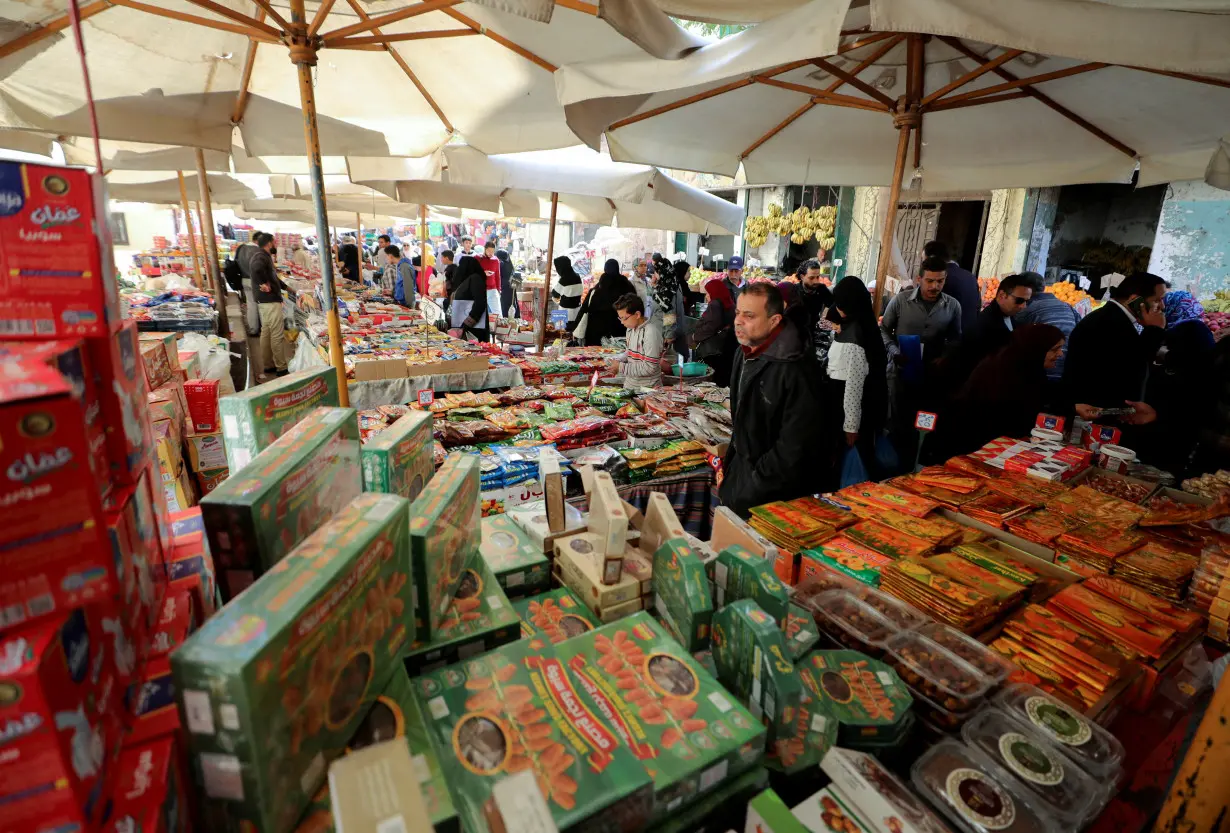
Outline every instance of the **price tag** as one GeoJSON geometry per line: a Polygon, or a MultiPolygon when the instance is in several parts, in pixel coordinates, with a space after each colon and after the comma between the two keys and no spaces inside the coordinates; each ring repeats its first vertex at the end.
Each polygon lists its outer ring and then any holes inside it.
{"type": "Polygon", "coordinates": [[[425,408],[430,407],[434,401],[434,391],[431,389],[418,390],[417,399],[419,405],[425,408]]]}
{"type": "Polygon", "coordinates": [[[916,416],[915,426],[917,430],[928,432],[934,431],[937,419],[937,415],[934,413],[919,411],[916,416]]]}

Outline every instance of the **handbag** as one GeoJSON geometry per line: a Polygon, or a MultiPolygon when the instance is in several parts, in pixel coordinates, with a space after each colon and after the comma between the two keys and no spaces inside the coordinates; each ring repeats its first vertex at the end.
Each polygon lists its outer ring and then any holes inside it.
{"type": "Polygon", "coordinates": [[[580,318],[572,332],[573,338],[583,342],[586,334],[588,321],[588,311],[586,311],[580,318]]]}
{"type": "Polygon", "coordinates": [[[733,326],[728,326],[698,344],[693,350],[693,355],[696,360],[702,360],[722,355],[726,350],[727,344],[733,335],[733,326]]]}

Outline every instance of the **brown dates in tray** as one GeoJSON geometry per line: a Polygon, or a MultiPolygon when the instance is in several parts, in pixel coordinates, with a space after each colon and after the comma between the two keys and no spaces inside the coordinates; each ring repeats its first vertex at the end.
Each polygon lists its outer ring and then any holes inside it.
{"type": "Polygon", "coordinates": [[[936,705],[951,712],[965,712],[977,707],[991,687],[991,680],[971,665],[941,646],[916,632],[902,631],[890,638],[885,644],[886,660],[911,687],[917,690],[936,705]]]}

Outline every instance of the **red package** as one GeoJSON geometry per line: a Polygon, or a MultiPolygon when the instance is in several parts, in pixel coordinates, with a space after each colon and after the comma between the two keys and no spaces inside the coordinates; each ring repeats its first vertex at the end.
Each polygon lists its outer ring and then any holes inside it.
{"type": "Polygon", "coordinates": [[[162,603],[160,617],[155,624],[148,655],[150,659],[168,655],[183,643],[195,629],[196,615],[196,605],[192,593],[185,589],[178,589],[167,593],[162,603]]]}
{"type": "Polygon", "coordinates": [[[176,701],[176,693],[168,656],[152,658],[146,663],[140,680],[129,686],[126,699],[130,731],[125,740],[126,745],[137,745],[159,737],[175,734],[179,730],[180,724],[176,701]]]}
{"type": "Polygon", "coordinates": [[[3,552],[3,567],[0,571],[0,630],[113,592],[112,561],[97,484],[91,468],[88,435],[81,408],[64,376],[41,362],[5,362],[5,376],[0,382],[0,465],[7,476],[0,483],[0,548],[3,552]]]}
{"type": "Polygon", "coordinates": [[[161,341],[140,341],[142,366],[148,389],[154,390],[172,381],[176,376],[175,372],[179,368],[173,368],[170,363],[170,359],[165,346],[161,341]]]}
{"type": "Polygon", "coordinates": [[[102,829],[106,833],[186,833],[190,830],[188,800],[178,744],[173,736],[164,736],[145,743],[126,746],[118,759],[110,799],[111,811],[102,829]]]}
{"type": "Polygon", "coordinates": [[[90,464],[99,486],[99,495],[105,495],[110,486],[110,477],[101,409],[92,369],[89,365],[84,342],[80,340],[59,340],[44,342],[0,342],[0,360],[31,360],[40,361],[55,369],[68,380],[82,407],[90,453],[90,464]]]}
{"type": "Polygon", "coordinates": [[[1065,417],[1042,413],[1038,413],[1035,423],[1036,427],[1048,430],[1055,430],[1063,434],[1066,422],[1065,417]]]}
{"type": "Polygon", "coordinates": [[[163,569],[158,537],[158,525],[153,513],[148,474],[137,485],[118,489],[113,494],[117,500],[114,510],[107,513],[106,521],[112,556],[107,567],[109,591],[91,594],[88,598],[76,599],[68,604],[105,600],[113,603],[122,615],[122,626],[136,648],[138,655],[143,655],[149,635],[158,615],[158,589],[155,583],[163,569]]]}
{"type": "Polygon", "coordinates": [[[102,789],[109,757],[119,741],[119,726],[115,719],[119,690],[109,675],[105,640],[98,637],[85,610],[80,609],[6,632],[0,643],[0,689],[8,694],[0,700],[0,802],[6,831],[43,831],[53,819],[72,829],[75,824],[90,830],[102,811],[102,789]]]}
{"type": "Polygon", "coordinates": [[[144,374],[140,366],[138,335],[135,322],[127,321],[112,335],[104,339],[89,339],[88,344],[91,363],[95,373],[105,428],[112,479],[117,483],[126,484],[134,482],[144,466],[152,445],[152,432],[148,414],[144,374]]]}
{"type": "Polygon", "coordinates": [[[187,404],[189,418],[192,424],[194,433],[212,433],[222,430],[218,412],[218,380],[209,379],[207,380],[191,380],[184,383],[183,388],[187,404]]]}
{"type": "Polygon", "coordinates": [[[83,170],[5,161],[0,162],[0,333],[9,338],[36,339],[75,337],[105,337],[119,323],[120,314],[109,235],[97,218],[106,217],[101,180],[83,170]]]}
{"type": "Polygon", "coordinates": [[[215,569],[202,532],[195,532],[177,538],[174,552],[167,564],[168,593],[184,590],[190,591],[194,595],[195,608],[206,619],[216,611],[215,598],[215,569]]]}
{"type": "Polygon", "coordinates": [[[1031,466],[1046,460],[1046,456],[1038,452],[1030,451],[1025,451],[1013,455],[1006,460],[1004,467],[1005,471],[1023,474],[1026,474],[1031,466]]]}

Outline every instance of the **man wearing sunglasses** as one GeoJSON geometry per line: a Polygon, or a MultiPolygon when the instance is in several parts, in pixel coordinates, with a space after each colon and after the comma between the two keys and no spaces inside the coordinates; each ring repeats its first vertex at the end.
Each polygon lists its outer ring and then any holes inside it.
{"type": "Polygon", "coordinates": [[[961,373],[957,383],[963,382],[982,359],[997,352],[1008,344],[1013,328],[1013,317],[1024,311],[1033,293],[1033,287],[1030,279],[1022,275],[1011,275],[1000,281],[994,300],[979,313],[973,329],[966,337],[961,352],[961,373]]]}

